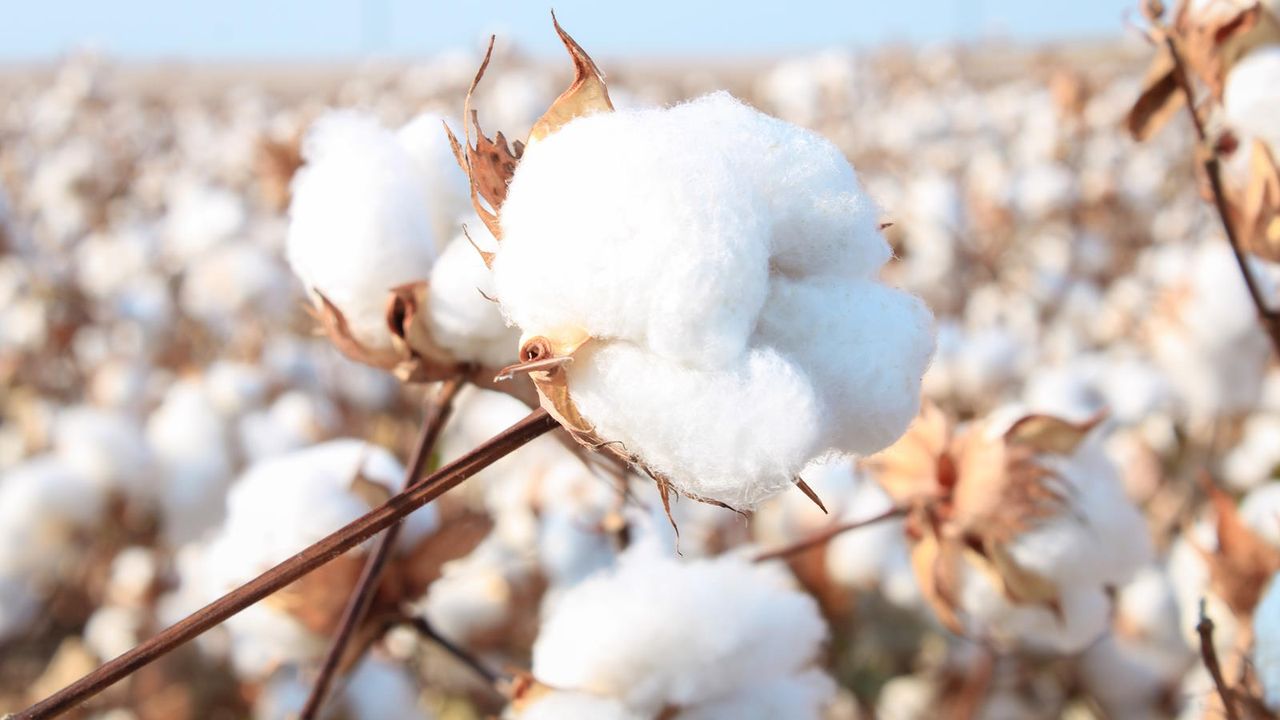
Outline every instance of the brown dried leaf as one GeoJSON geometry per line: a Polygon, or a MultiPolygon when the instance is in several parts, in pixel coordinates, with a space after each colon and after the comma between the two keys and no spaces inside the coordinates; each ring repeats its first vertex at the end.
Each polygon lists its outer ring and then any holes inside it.
{"type": "Polygon", "coordinates": [[[329,339],[342,354],[353,361],[385,369],[392,369],[400,360],[394,352],[376,351],[366,347],[353,336],[343,313],[319,290],[311,290],[320,299],[320,306],[312,311],[317,318],[329,339]]]}
{"type": "Polygon", "coordinates": [[[932,529],[925,532],[911,549],[912,568],[922,595],[931,607],[944,627],[958,635],[964,635],[964,628],[959,618],[956,591],[960,569],[958,564],[963,559],[953,544],[939,542],[936,532],[932,529]]]}
{"type": "Polygon", "coordinates": [[[553,11],[552,16],[555,29],[573,61],[575,75],[570,87],[557,98],[543,116],[536,121],[530,133],[528,142],[532,144],[543,139],[556,131],[575,118],[599,112],[613,111],[613,107],[602,75],[592,59],[561,27],[553,11]]]}
{"type": "Polygon", "coordinates": [[[1267,584],[1280,568],[1280,551],[1252,530],[1240,517],[1234,500],[1215,485],[1211,478],[1204,476],[1202,481],[1217,519],[1218,548],[1206,557],[1210,572],[1210,582],[1213,589],[1228,605],[1240,620],[1249,620],[1267,584]]]}
{"type": "Polygon", "coordinates": [[[1101,413],[1081,423],[1074,423],[1052,416],[1040,414],[1027,415],[1014,423],[1004,434],[1005,441],[1012,445],[1025,445],[1037,452],[1064,455],[1073,454],[1089,433],[1105,419],[1106,415],[1101,413]]]}
{"type": "Polygon", "coordinates": [[[1147,72],[1142,92],[1127,117],[1126,124],[1131,136],[1137,141],[1142,142],[1155,135],[1185,104],[1186,99],[1180,88],[1175,75],[1175,62],[1167,47],[1161,44],[1147,72]]]}
{"type": "Polygon", "coordinates": [[[900,439],[887,449],[867,459],[863,464],[873,472],[877,481],[896,502],[905,503],[936,496],[942,491],[949,492],[955,477],[942,477],[948,473],[939,472],[950,462],[943,459],[947,452],[951,434],[950,424],[942,411],[930,403],[924,403],[920,413],[900,439]]]}
{"type": "Polygon", "coordinates": [[[1280,171],[1265,144],[1255,139],[1251,149],[1249,176],[1240,212],[1245,245],[1248,250],[1270,261],[1280,261],[1280,171]]]}
{"type": "Polygon", "coordinates": [[[1181,53],[1188,65],[1209,88],[1215,98],[1221,99],[1227,74],[1236,61],[1255,45],[1274,39],[1277,30],[1275,20],[1256,2],[1217,2],[1201,4],[1195,8],[1185,3],[1175,25],[1181,53]]]}

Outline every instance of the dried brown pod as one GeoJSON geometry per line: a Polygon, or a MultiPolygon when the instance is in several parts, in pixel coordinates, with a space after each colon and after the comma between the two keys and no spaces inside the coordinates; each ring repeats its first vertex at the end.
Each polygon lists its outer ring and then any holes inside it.
{"type": "Polygon", "coordinates": [[[1101,416],[1080,424],[1045,415],[1028,415],[1015,422],[1001,434],[992,433],[986,422],[975,422],[957,431],[941,410],[928,403],[899,442],[864,462],[884,489],[900,506],[907,507],[906,531],[911,547],[912,566],[923,594],[945,626],[959,634],[963,629],[958,598],[964,563],[989,576],[1011,602],[1043,606],[1058,613],[1059,590],[1053,581],[1019,565],[1007,547],[1020,534],[1070,509],[1067,491],[1045,459],[1049,456],[1071,456],[1100,420],[1101,416]]]}

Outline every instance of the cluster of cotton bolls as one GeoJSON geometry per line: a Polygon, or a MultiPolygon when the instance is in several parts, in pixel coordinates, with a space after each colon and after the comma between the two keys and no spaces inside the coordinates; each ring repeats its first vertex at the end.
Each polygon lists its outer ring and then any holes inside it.
{"type": "MultiPolygon", "coordinates": [[[[580,342],[563,370],[570,397],[601,447],[617,447],[682,493],[751,512],[748,516],[672,493],[558,432],[517,450],[406,521],[353,658],[343,659],[328,716],[358,718],[926,718],[957,707],[976,717],[1193,717],[1218,712],[1195,632],[1203,598],[1225,666],[1273,710],[1280,708],[1280,531],[1275,477],[1280,458],[1280,378],[1234,259],[1188,168],[1190,137],[1173,129],[1135,145],[1121,127],[1141,84],[1142,49],[1111,47],[1030,55],[1007,48],[856,53],[839,50],[685,73],[637,62],[606,68],[615,111],[577,120],[525,146],[500,211],[499,239],[475,213],[443,126],[463,137],[460,110],[479,55],[452,52],[411,65],[368,65],[282,87],[269,77],[164,83],[93,56],[76,56],[42,74],[0,76],[0,571],[0,714],[30,703],[308,545],[397,491],[426,389],[401,382],[461,373],[483,386],[535,336],[580,342]],[[895,441],[924,401],[944,417],[951,445],[922,446],[909,494],[866,455],[895,441]],[[1082,446],[1005,441],[1015,404],[1021,415],[1091,429],[1082,446]],[[1203,469],[1241,503],[1234,516],[1196,484],[1203,469]],[[1031,510],[1024,525],[989,522],[999,498],[1031,510]],[[506,678],[488,684],[449,654],[460,652],[506,678]],[[859,527],[767,561],[837,523],[859,527]],[[793,487],[798,476],[825,508],[793,487]]],[[[101,718],[288,717],[300,709],[370,543],[261,603],[89,706],[101,718]]],[[[522,139],[562,88],[562,69],[499,46],[472,101],[484,130],[522,139]]],[[[455,459],[526,415],[538,399],[522,378],[460,391],[430,466],[455,459]]],[[[1227,122],[1273,146],[1274,45],[1250,49],[1226,83],[1227,122]]],[[[1280,265],[1249,259],[1263,294],[1275,294],[1280,265]]]]}

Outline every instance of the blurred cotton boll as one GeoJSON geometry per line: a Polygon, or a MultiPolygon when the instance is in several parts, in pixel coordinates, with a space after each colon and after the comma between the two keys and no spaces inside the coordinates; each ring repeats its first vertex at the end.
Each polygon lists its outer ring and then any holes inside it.
{"type": "Polygon", "coordinates": [[[294,179],[288,240],[288,261],[309,292],[319,292],[343,314],[355,339],[373,350],[387,350],[392,345],[385,318],[388,296],[393,287],[428,278],[436,255],[436,241],[425,199],[425,180],[416,160],[393,132],[381,125],[375,118],[352,111],[337,111],[318,119],[303,142],[305,163],[294,179]]]}
{"type": "Polygon", "coordinates": [[[931,315],[919,300],[874,280],[890,253],[878,230],[878,213],[838,149],[819,136],[756,112],[723,92],[668,109],[604,112],[576,120],[527,148],[516,170],[501,212],[502,237],[494,264],[495,287],[504,312],[528,341],[538,337],[582,349],[565,369],[571,401],[601,441],[614,442],[685,493],[745,509],[786,488],[806,463],[826,453],[866,453],[892,442],[917,407],[920,377],[933,351],[931,315]]]}
{"type": "MultiPolygon", "coordinates": [[[[533,675],[548,687],[569,689],[614,701],[604,705],[618,716],[652,717],[665,712],[672,718],[819,718],[835,689],[831,680],[811,666],[826,632],[812,599],[787,587],[785,577],[776,570],[731,557],[682,563],[656,555],[653,550],[638,546],[622,558],[618,567],[592,577],[567,592],[544,623],[534,648],[533,675]],[[725,595],[735,598],[731,607],[719,602],[725,595]]],[[[598,705],[556,698],[556,691],[532,699],[525,712],[533,712],[541,702],[554,702],[559,707],[594,711],[598,705]]],[[[512,717],[529,717],[518,711],[512,717]]]]}

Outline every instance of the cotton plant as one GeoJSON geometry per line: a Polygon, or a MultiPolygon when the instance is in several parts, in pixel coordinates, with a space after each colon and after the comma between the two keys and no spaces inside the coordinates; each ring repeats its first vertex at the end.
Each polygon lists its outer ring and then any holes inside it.
{"type": "Polygon", "coordinates": [[[874,452],[893,441],[909,422],[919,396],[919,382],[933,349],[930,314],[920,301],[875,280],[889,256],[877,213],[839,150],[818,136],[757,112],[723,92],[664,109],[614,110],[601,74],[585,52],[556,25],[576,67],[573,84],[532,127],[526,144],[472,132],[454,148],[470,179],[474,206],[496,242],[479,250],[493,272],[495,296],[504,315],[521,333],[518,360],[507,373],[528,372],[545,408],[586,447],[603,450],[650,473],[663,489],[744,511],[794,484],[805,464],[824,455],[874,452]]]}
{"type": "Polygon", "coordinates": [[[869,461],[873,475],[894,501],[908,511],[905,532],[911,546],[911,560],[922,595],[943,625],[957,634],[974,636],[1000,646],[1069,653],[1083,649],[1105,631],[1110,606],[1109,591],[1127,581],[1151,552],[1142,517],[1124,495],[1116,471],[1091,433],[1097,423],[1074,424],[1051,416],[1023,414],[1013,407],[955,429],[942,411],[927,405],[904,439],[869,461]]]}
{"type": "Polygon", "coordinates": [[[496,307],[487,299],[488,277],[477,257],[465,251],[466,238],[453,238],[461,208],[433,207],[436,203],[451,204],[441,176],[441,158],[426,129],[433,124],[443,143],[444,132],[438,117],[419,118],[396,134],[368,114],[348,110],[331,112],[317,120],[303,140],[303,164],[294,179],[287,247],[288,262],[305,286],[330,340],[350,359],[393,371],[404,380],[440,380],[475,364],[499,368],[515,356],[516,334],[506,328],[496,307]],[[438,235],[442,228],[455,228],[447,235],[438,235]]]}
{"type": "Polygon", "coordinates": [[[819,718],[835,691],[833,680],[814,665],[827,632],[812,598],[789,587],[785,573],[732,556],[684,562],[661,555],[654,547],[640,545],[623,556],[617,566],[585,580],[567,592],[544,621],[533,649],[532,677],[519,688],[505,716],[515,719],[540,718],[692,719],[697,718],[819,718]],[[731,606],[723,603],[725,596],[735,598],[731,606]]]}

